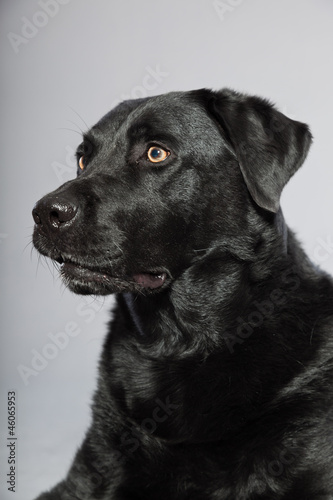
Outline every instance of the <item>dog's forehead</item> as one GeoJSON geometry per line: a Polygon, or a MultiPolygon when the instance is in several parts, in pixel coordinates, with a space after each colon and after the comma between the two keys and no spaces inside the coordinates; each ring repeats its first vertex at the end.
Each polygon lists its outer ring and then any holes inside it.
{"type": "Polygon", "coordinates": [[[145,128],[157,133],[161,132],[175,134],[190,134],[200,137],[207,132],[207,128],[216,128],[200,102],[197,102],[189,92],[171,92],[169,93],[147,98],[131,100],[122,102],[108,113],[91,129],[91,133],[97,138],[107,135],[111,136],[123,134],[127,136],[138,131],[145,128]]]}

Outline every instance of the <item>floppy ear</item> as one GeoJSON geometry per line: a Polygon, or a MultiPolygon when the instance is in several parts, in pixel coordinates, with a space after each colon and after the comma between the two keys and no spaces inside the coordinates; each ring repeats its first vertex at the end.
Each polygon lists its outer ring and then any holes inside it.
{"type": "Polygon", "coordinates": [[[310,147],[312,137],[307,125],[290,119],[278,111],[267,101],[258,97],[247,96],[227,89],[223,89],[218,92],[209,92],[208,105],[210,111],[223,129],[225,137],[232,147],[235,153],[246,184],[252,197],[259,206],[272,212],[278,212],[280,196],[283,188],[290,178],[302,164],[310,147]]]}

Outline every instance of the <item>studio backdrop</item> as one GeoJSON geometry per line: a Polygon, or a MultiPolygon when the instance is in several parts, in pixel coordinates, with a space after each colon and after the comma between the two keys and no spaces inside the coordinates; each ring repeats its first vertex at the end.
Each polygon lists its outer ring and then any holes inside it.
{"type": "Polygon", "coordinates": [[[31,243],[33,224],[31,213],[34,203],[44,195],[76,175],[75,151],[83,133],[110,109],[122,100],[139,98],[177,90],[227,87],[268,98],[286,115],[309,124],[314,138],[308,159],[284,190],[281,204],[287,223],[295,231],[313,262],[333,274],[333,196],[332,133],[333,97],[332,88],[333,2],[329,0],[141,0],[3,0],[0,7],[1,43],[1,172],[0,249],[1,271],[1,397],[0,498],[5,499],[25,500],[52,486],[64,476],[89,424],[91,398],[96,385],[97,363],[114,299],[76,296],[64,288],[52,263],[38,256],[31,243]],[[8,406],[9,393],[15,395],[15,405],[8,406]]]}

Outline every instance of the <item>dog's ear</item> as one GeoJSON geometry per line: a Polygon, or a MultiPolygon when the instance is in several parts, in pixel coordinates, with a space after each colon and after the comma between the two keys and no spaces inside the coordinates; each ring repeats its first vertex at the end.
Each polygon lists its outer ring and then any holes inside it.
{"type": "Polygon", "coordinates": [[[252,197],[259,206],[272,212],[278,212],[280,196],[283,188],[290,178],[302,164],[310,147],[312,137],[307,125],[290,119],[278,111],[267,101],[258,97],[247,96],[227,89],[223,89],[218,92],[206,91],[204,100],[210,112],[223,129],[224,135],[236,154],[245,182],[252,197]]]}

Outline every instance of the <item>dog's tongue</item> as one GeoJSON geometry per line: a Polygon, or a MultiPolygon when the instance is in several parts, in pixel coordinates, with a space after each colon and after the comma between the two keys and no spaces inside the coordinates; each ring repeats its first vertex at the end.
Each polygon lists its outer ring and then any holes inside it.
{"type": "Polygon", "coordinates": [[[134,281],[138,283],[140,285],[145,288],[155,289],[161,287],[164,283],[166,279],[166,273],[155,274],[147,273],[142,273],[138,274],[135,274],[133,277],[134,281]]]}

